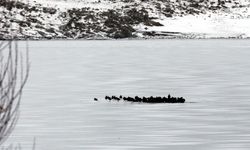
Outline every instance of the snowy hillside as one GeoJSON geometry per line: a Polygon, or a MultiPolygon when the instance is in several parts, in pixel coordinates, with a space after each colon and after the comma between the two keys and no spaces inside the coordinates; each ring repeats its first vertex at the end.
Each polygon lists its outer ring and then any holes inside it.
{"type": "Polygon", "coordinates": [[[94,39],[98,38],[102,39],[111,38],[131,38],[135,37],[146,38],[250,38],[250,4],[249,0],[17,0],[0,0],[0,39],[9,39],[13,38],[24,39],[28,38],[31,39],[77,39],[82,38],[94,39]]]}

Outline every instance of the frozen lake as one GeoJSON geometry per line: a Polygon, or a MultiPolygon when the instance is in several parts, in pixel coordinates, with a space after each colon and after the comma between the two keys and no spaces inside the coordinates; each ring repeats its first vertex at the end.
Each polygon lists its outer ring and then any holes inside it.
{"type": "MultiPolygon", "coordinates": [[[[32,140],[36,136],[36,150],[144,150],[183,150],[187,149],[198,150],[246,150],[250,148],[250,40],[245,40],[124,40],[120,41],[38,41],[30,42],[30,52],[31,70],[29,79],[24,91],[21,107],[21,115],[18,123],[13,133],[4,145],[21,143],[23,150],[31,150],[32,140]],[[170,93],[174,96],[183,96],[187,102],[183,104],[144,104],[117,102],[108,102],[103,99],[105,95],[144,96],[164,96],[170,93]],[[92,101],[95,96],[99,101],[92,101]]],[[[23,47],[24,43],[19,43],[23,47]]]]}

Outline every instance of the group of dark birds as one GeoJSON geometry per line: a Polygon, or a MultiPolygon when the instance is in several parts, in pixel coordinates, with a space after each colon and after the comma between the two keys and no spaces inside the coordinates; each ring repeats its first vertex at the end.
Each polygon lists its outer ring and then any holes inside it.
{"type": "MultiPolygon", "coordinates": [[[[186,100],[182,97],[172,97],[170,94],[166,97],[158,97],[160,96],[152,97],[154,96],[147,97],[143,97],[145,96],[141,97],[137,96],[133,97],[126,97],[121,95],[117,97],[118,96],[105,96],[105,99],[110,101],[112,100],[119,101],[121,100],[131,102],[149,103],[184,103],[185,101],[186,100]]],[[[96,101],[99,99],[95,98],[93,99],[96,101]]]]}

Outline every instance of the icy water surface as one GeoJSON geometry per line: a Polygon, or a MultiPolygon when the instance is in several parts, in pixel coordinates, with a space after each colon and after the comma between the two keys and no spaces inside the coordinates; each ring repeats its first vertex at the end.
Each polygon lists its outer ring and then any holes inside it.
{"type": "MultiPolygon", "coordinates": [[[[21,107],[21,117],[12,135],[4,145],[21,143],[23,150],[31,149],[33,137],[36,137],[36,150],[147,150],[183,150],[187,149],[198,150],[246,150],[250,148],[250,40],[244,40],[133,40],[118,41],[36,41],[30,42],[30,54],[31,68],[30,77],[25,89],[21,107]],[[108,102],[103,99],[105,95],[144,96],[164,96],[170,93],[174,96],[184,96],[188,102],[184,104],[143,104],[118,102],[108,102]],[[99,102],[93,101],[94,97],[99,98],[99,102]]],[[[25,43],[19,43],[23,47],[25,43]]]]}

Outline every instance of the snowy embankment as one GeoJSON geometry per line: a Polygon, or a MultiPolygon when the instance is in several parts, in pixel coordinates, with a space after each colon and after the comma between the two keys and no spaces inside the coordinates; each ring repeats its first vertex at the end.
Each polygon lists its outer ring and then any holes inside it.
{"type": "MultiPolygon", "coordinates": [[[[181,17],[169,18],[162,19],[156,20],[159,22],[165,26],[159,27],[150,27],[147,29],[148,31],[161,32],[179,32],[188,35],[192,36],[192,34],[194,38],[249,38],[250,36],[250,15],[249,10],[245,15],[247,14],[247,16],[242,16],[241,14],[235,13],[211,13],[196,15],[189,15],[181,17]]],[[[142,27],[137,29],[140,30],[145,31],[142,27]]]]}
{"type": "Polygon", "coordinates": [[[165,1],[159,0],[82,0],[20,0],[16,1],[12,0],[1,0],[0,5],[0,39],[7,39],[15,38],[22,39],[76,39],[92,39],[123,38],[213,38],[250,38],[250,2],[247,0],[237,0],[233,1],[223,0],[210,0],[196,1],[184,0],[180,1],[176,0],[167,0],[165,1]]]}

